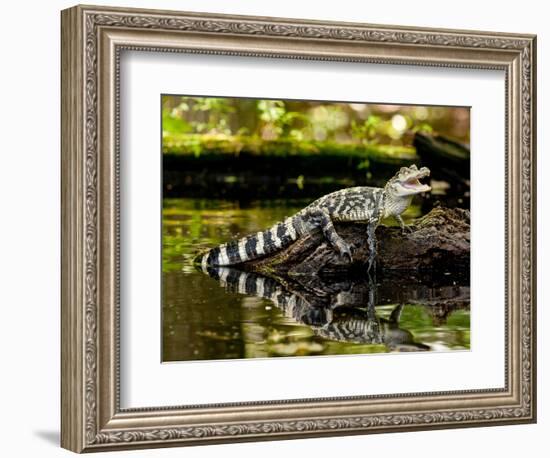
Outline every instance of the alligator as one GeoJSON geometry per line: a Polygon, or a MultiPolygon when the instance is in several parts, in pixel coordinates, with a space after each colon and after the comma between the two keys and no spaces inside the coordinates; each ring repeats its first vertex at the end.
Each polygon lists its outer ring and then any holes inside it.
{"type": "Polygon", "coordinates": [[[405,224],[401,215],[409,206],[414,195],[432,190],[430,186],[422,183],[419,180],[430,175],[430,170],[426,167],[418,168],[414,164],[409,167],[402,167],[386,184],[384,188],[361,186],[342,189],[321,197],[294,215],[286,218],[263,231],[215,247],[197,257],[196,261],[205,270],[207,266],[225,266],[236,265],[272,254],[289,246],[302,236],[316,232],[321,232],[332,248],[351,264],[352,260],[351,246],[336,232],[333,222],[358,222],[365,223],[367,240],[369,250],[368,271],[372,268],[376,258],[377,246],[375,231],[382,218],[393,216],[398,222],[403,232],[410,229],[405,224]]]}

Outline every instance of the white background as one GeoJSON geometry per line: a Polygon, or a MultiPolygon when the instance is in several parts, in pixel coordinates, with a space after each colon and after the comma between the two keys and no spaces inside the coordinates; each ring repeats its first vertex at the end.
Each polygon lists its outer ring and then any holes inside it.
{"type": "Polygon", "coordinates": [[[138,407],[344,396],[498,388],[504,387],[504,227],[493,228],[493,222],[504,221],[504,72],[458,69],[265,59],[132,52],[121,59],[121,336],[121,407],[138,407]],[[159,150],[159,93],[177,93],[184,90],[189,94],[290,98],[471,106],[472,190],[472,324],[472,351],[382,355],[359,355],[322,358],[286,358],[225,361],[182,362],[178,364],[158,364],[161,350],[159,242],[161,238],[159,220],[151,215],[160,215],[161,165],[159,150]],[[224,379],[223,390],[217,385],[221,373],[224,379]]]}
{"type": "MultiPolygon", "coordinates": [[[[69,452],[58,449],[59,399],[59,40],[59,10],[73,3],[52,0],[48,2],[4,3],[2,11],[3,19],[1,28],[2,66],[0,90],[1,116],[0,149],[1,153],[0,180],[1,212],[0,263],[1,273],[0,304],[4,313],[1,321],[2,359],[0,402],[2,429],[2,456],[69,456],[69,452]]],[[[545,2],[527,1],[517,2],[491,1],[431,2],[400,0],[389,2],[364,3],[351,0],[303,2],[279,0],[274,2],[206,0],[186,1],[119,1],[118,5],[180,9],[190,10],[424,26],[538,33],[539,124],[539,233],[548,232],[548,212],[543,213],[544,202],[550,197],[542,174],[550,168],[548,156],[543,153],[550,145],[541,128],[549,123],[550,99],[544,81],[550,78],[546,45],[550,35],[547,26],[548,12],[543,10],[545,2]]],[[[150,451],[120,452],[129,456],[183,456],[210,457],[238,453],[241,457],[294,455],[311,453],[327,457],[345,453],[391,456],[404,453],[411,457],[453,457],[476,456],[487,453],[499,457],[545,456],[550,422],[547,413],[549,407],[546,392],[548,359],[543,347],[549,345],[545,334],[550,326],[543,278],[548,275],[548,240],[539,236],[539,340],[539,424],[529,425],[293,441],[241,444],[150,451]]]]}

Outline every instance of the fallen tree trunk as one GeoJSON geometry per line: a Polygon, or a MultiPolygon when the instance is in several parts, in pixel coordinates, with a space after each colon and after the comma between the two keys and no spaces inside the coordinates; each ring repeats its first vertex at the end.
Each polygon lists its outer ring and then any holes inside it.
{"type": "Polygon", "coordinates": [[[459,184],[470,187],[467,183],[470,178],[470,150],[468,146],[441,135],[433,135],[420,132],[417,132],[414,137],[413,143],[420,158],[422,165],[429,167],[432,172],[432,178],[439,180],[443,180],[448,181],[451,186],[459,184]]]}
{"type": "MultiPolygon", "coordinates": [[[[377,273],[384,275],[405,271],[417,271],[436,272],[442,274],[468,270],[470,265],[470,215],[468,210],[437,207],[425,216],[414,221],[411,227],[412,232],[403,234],[399,227],[378,226],[376,233],[378,242],[377,273]]],[[[271,256],[242,264],[242,268],[266,274],[285,275],[340,274],[363,269],[368,264],[369,254],[365,225],[358,223],[336,223],[335,228],[340,235],[352,248],[353,260],[351,264],[336,252],[332,248],[319,233],[303,237],[287,248],[271,256]]]]}

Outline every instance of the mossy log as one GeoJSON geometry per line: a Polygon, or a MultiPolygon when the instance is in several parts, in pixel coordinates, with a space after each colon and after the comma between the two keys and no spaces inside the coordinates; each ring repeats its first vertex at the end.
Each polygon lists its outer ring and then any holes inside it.
{"type": "MultiPolygon", "coordinates": [[[[381,225],[377,228],[378,252],[376,259],[376,273],[390,276],[395,273],[406,271],[429,272],[443,275],[452,273],[469,271],[470,262],[470,214],[468,210],[437,207],[425,216],[414,221],[410,227],[411,232],[402,233],[400,228],[381,225]]],[[[353,261],[351,264],[333,249],[319,233],[303,237],[287,248],[273,255],[243,264],[241,268],[266,274],[288,275],[341,274],[366,269],[369,256],[365,225],[360,223],[336,223],[335,228],[340,235],[352,248],[353,261]]]]}

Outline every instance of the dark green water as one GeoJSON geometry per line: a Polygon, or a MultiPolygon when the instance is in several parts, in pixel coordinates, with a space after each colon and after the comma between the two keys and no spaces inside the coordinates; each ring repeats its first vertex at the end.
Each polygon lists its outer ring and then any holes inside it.
{"type": "MultiPolygon", "coordinates": [[[[297,200],[277,200],[247,203],[243,205],[233,201],[203,199],[172,198],[163,200],[163,361],[177,361],[291,356],[379,353],[393,351],[436,351],[467,350],[470,346],[469,280],[448,277],[434,281],[409,277],[396,281],[364,286],[363,280],[350,280],[346,285],[336,284],[322,285],[321,290],[340,297],[345,293],[354,292],[353,308],[345,307],[335,310],[333,320],[349,328],[349,323],[360,324],[360,329],[375,329],[376,338],[356,338],[349,342],[338,339],[321,329],[327,320],[309,325],[310,315],[299,316],[294,312],[284,311],[272,301],[255,294],[240,294],[237,288],[220,282],[196,270],[191,261],[198,251],[265,228],[300,209],[310,201],[297,200]],[[376,314],[369,314],[366,297],[373,287],[376,291],[374,302],[376,314]],[[392,321],[392,314],[401,303],[399,322],[392,321]]],[[[405,216],[405,220],[421,216],[421,205],[411,205],[405,216]]],[[[307,297],[313,304],[316,298],[307,297]]]]}

